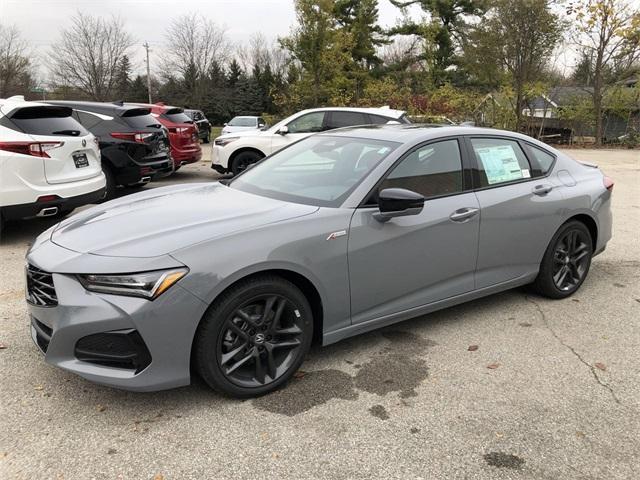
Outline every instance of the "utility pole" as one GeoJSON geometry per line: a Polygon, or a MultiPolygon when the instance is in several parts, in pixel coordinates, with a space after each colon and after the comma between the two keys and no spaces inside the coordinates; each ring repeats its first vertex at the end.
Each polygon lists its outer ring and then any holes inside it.
{"type": "Polygon", "coordinates": [[[146,59],[147,75],[147,79],[148,99],[149,103],[152,103],[151,90],[150,66],[149,57],[150,48],[148,42],[147,41],[143,45],[146,51],[146,59]]]}

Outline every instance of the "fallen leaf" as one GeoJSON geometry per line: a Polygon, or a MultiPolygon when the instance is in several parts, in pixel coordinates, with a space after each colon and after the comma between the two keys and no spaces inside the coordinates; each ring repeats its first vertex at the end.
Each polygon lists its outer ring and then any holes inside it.
{"type": "Polygon", "coordinates": [[[578,303],[581,301],[579,299],[575,299],[575,298],[571,300],[574,302],[578,303]]]}
{"type": "Polygon", "coordinates": [[[0,344],[0,350],[6,349],[8,348],[5,344],[1,343],[0,344]]]}
{"type": "Polygon", "coordinates": [[[599,362],[597,362],[593,365],[597,368],[602,371],[606,371],[606,367],[603,363],[599,362]]]}
{"type": "Polygon", "coordinates": [[[34,388],[34,390],[40,391],[44,389],[45,388],[41,385],[36,385],[34,388]]]}
{"type": "Polygon", "coordinates": [[[98,412],[104,412],[106,409],[106,407],[102,405],[97,405],[96,409],[97,409],[98,412]]]}
{"type": "Polygon", "coordinates": [[[164,480],[164,476],[161,474],[160,473],[156,474],[153,478],[153,480],[164,480]]]}
{"type": "Polygon", "coordinates": [[[468,351],[477,351],[479,347],[477,346],[479,345],[471,345],[468,347],[468,351]]]}
{"type": "Polygon", "coordinates": [[[580,431],[576,431],[576,436],[580,438],[584,438],[586,436],[585,433],[584,433],[580,431]]]}
{"type": "Polygon", "coordinates": [[[299,379],[303,378],[306,374],[306,372],[301,370],[298,370],[298,371],[294,373],[293,377],[297,379],[299,379]]]}
{"type": "Polygon", "coordinates": [[[107,450],[107,454],[111,455],[117,453],[117,450],[113,448],[110,448],[107,450]]]}
{"type": "Polygon", "coordinates": [[[486,368],[491,369],[497,369],[500,365],[497,363],[493,363],[486,366],[488,367],[486,368]]]}
{"type": "Polygon", "coordinates": [[[530,323],[526,322],[522,322],[518,324],[522,327],[530,327],[533,325],[530,323]]]}

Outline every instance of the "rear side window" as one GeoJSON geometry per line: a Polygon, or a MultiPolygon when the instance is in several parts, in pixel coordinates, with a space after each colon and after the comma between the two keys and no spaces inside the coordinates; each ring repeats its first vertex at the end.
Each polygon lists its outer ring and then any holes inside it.
{"type": "Polygon", "coordinates": [[[171,109],[163,114],[163,117],[174,123],[193,123],[193,120],[181,109],[171,109]]]}
{"type": "Polygon", "coordinates": [[[76,111],[76,114],[80,122],[85,128],[90,129],[96,126],[101,120],[98,116],[91,114],[87,112],[80,111],[76,111]]]}
{"type": "Polygon", "coordinates": [[[387,124],[391,119],[382,116],[376,115],[371,115],[370,113],[369,118],[369,123],[374,124],[387,124]]]}
{"type": "Polygon", "coordinates": [[[362,113],[358,112],[338,111],[329,113],[329,118],[327,122],[327,128],[331,129],[343,127],[360,125],[364,125],[369,123],[368,116],[362,113]]]}
{"type": "Polygon", "coordinates": [[[533,145],[526,144],[526,148],[532,163],[533,176],[543,176],[547,174],[550,170],[555,160],[555,157],[549,153],[537,147],[531,146],[533,145]]]}
{"type": "Polygon", "coordinates": [[[72,109],[65,107],[52,107],[43,106],[41,107],[26,107],[14,112],[10,115],[10,124],[15,126],[14,130],[20,131],[31,135],[52,136],[58,135],[71,136],[84,136],[88,134],[87,130],[76,120],[72,116],[72,109]]]}
{"type": "Polygon", "coordinates": [[[510,140],[497,138],[472,138],[471,142],[478,166],[479,182],[479,187],[485,187],[509,183],[531,178],[530,166],[518,142],[510,140]]]}
{"type": "Polygon", "coordinates": [[[423,146],[413,151],[396,166],[382,183],[378,190],[389,188],[402,188],[422,194],[426,198],[454,194],[463,191],[462,161],[457,140],[446,140],[423,146]]]}
{"type": "Polygon", "coordinates": [[[162,126],[155,117],[148,113],[144,114],[137,115],[131,116],[129,115],[121,117],[124,122],[129,126],[135,129],[144,129],[152,127],[159,128],[162,126]]]}

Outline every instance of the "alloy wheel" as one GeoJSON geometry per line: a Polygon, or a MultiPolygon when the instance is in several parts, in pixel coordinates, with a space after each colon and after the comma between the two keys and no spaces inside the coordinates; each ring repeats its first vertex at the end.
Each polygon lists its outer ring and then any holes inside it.
{"type": "Polygon", "coordinates": [[[582,281],[588,269],[590,257],[590,249],[589,245],[590,239],[581,231],[577,229],[573,229],[567,231],[558,241],[553,256],[553,266],[552,273],[554,285],[561,291],[570,291],[578,287],[582,281]]]}
{"type": "Polygon", "coordinates": [[[304,328],[300,311],[293,301],[281,295],[260,295],[246,302],[232,313],[226,320],[222,328],[217,353],[217,359],[223,375],[234,384],[244,387],[260,387],[270,384],[286,373],[298,357],[299,350],[303,343],[304,328]]]}

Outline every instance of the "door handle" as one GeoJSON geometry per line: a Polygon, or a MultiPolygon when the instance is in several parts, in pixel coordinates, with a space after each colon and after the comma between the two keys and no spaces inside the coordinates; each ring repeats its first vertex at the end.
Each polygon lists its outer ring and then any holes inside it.
{"type": "Polygon", "coordinates": [[[452,213],[449,218],[455,222],[463,222],[473,217],[479,212],[478,208],[465,207],[457,210],[452,213]]]}
{"type": "Polygon", "coordinates": [[[541,185],[537,185],[533,188],[532,193],[536,195],[541,196],[545,195],[552,191],[553,187],[552,185],[546,184],[539,184],[541,185]]]}

